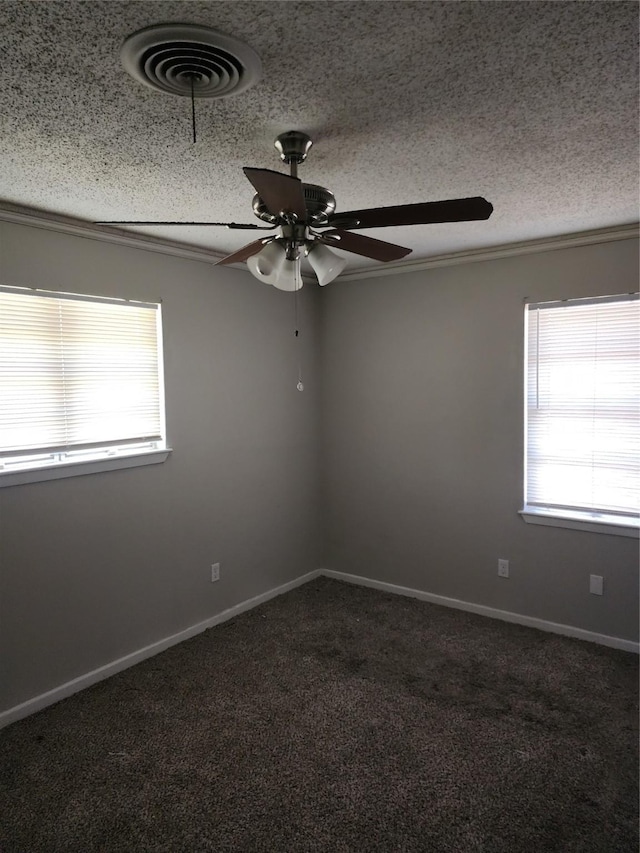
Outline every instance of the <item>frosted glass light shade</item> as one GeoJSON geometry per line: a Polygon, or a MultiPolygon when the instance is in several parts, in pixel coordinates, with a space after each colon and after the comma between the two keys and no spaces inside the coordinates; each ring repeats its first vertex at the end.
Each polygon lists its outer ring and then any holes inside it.
{"type": "Polygon", "coordinates": [[[301,289],[302,283],[299,260],[287,260],[286,251],[276,240],[265,246],[259,253],[248,258],[247,263],[248,269],[256,278],[265,283],[285,291],[295,291],[301,289]]]}
{"type": "Polygon", "coordinates": [[[334,280],[342,271],[346,265],[347,261],[337,255],[328,248],[320,243],[316,243],[309,251],[308,255],[308,259],[318,279],[319,284],[323,286],[334,280]]]}
{"type": "Polygon", "coordinates": [[[275,287],[284,291],[296,291],[301,289],[303,284],[300,269],[300,260],[285,260],[280,269],[277,277],[273,284],[275,287]]]}
{"type": "Polygon", "coordinates": [[[274,241],[269,243],[257,254],[252,256],[247,259],[247,266],[250,272],[259,280],[267,284],[275,285],[282,268],[286,261],[286,251],[278,242],[274,241]]]}

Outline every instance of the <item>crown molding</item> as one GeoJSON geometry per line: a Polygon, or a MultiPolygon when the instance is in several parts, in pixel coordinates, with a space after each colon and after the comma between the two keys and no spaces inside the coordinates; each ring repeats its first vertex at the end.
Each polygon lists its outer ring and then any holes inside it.
{"type": "MultiPolygon", "coordinates": [[[[535,253],[635,238],[640,237],[640,223],[631,224],[512,243],[439,255],[429,258],[372,266],[341,273],[337,280],[344,281],[366,279],[394,274],[403,274],[441,267],[491,260],[535,253]]],[[[0,206],[0,221],[60,232],[76,236],[207,263],[215,263],[223,257],[221,253],[149,236],[135,234],[114,228],[107,228],[83,221],[5,203],[0,206]]],[[[303,274],[304,281],[314,279],[303,274]]]]}
{"type": "Polygon", "coordinates": [[[79,237],[156,252],[182,258],[210,263],[215,263],[222,258],[223,254],[150,236],[134,234],[115,228],[95,225],[91,223],[55,214],[46,213],[3,203],[0,209],[0,221],[53,231],[79,237]]]}
{"type": "Polygon", "coordinates": [[[392,274],[403,274],[441,267],[485,261],[554,250],[635,238],[640,237],[640,223],[633,223],[628,225],[624,225],[557,236],[504,244],[490,247],[463,251],[440,255],[429,258],[373,266],[343,273],[339,276],[339,280],[344,281],[386,276],[392,274]]]}

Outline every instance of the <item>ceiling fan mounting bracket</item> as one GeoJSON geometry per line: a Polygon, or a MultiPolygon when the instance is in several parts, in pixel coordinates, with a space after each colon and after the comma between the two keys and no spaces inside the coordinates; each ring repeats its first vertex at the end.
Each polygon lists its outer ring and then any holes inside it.
{"type": "Polygon", "coordinates": [[[306,133],[299,131],[292,130],[279,134],[274,142],[274,145],[280,155],[281,160],[290,165],[296,166],[305,160],[312,145],[312,140],[306,133]]]}

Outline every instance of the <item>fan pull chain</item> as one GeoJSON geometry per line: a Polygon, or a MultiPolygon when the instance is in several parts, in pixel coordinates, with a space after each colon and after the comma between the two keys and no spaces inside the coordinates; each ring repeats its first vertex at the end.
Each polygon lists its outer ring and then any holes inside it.
{"type": "Polygon", "coordinates": [[[298,324],[298,291],[294,290],[294,333],[297,340],[298,375],[297,390],[301,392],[304,390],[304,385],[302,380],[302,376],[300,352],[300,342],[298,324]]]}

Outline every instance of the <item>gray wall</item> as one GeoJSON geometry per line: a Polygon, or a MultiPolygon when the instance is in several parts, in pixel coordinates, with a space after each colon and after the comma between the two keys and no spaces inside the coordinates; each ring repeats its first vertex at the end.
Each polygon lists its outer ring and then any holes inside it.
{"type": "Polygon", "coordinates": [[[342,281],[323,289],[306,285],[300,296],[304,393],[298,393],[292,297],[262,285],[245,272],[22,226],[1,224],[1,283],[163,301],[168,432],[174,453],[161,465],[0,489],[0,710],[7,709],[321,566],[629,639],[637,639],[637,540],[525,524],[518,515],[522,484],[522,300],[621,292],[637,287],[637,241],[626,241],[353,282],[342,281]],[[605,576],[605,596],[588,594],[588,574],[605,576]],[[497,578],[497,557],[511,560],[511,579],[497,578]],[[210,584],[210,562],[221,560],[223,580],[210,584]]]}
{"type": "Polygon", "coordinates": [[[326,288],[321,299],[322,429],[323,457],[324,567],[631,640],[638,637],[638,540],[573,530],[528,525],[516,514],[522,503],[523,423],[523,302],[624,292],[638,289],[638,241],[627,240],[338,284],[326,288]],[[588,594],[589,573],[605,576],[604,597],[588,594]],[[511,560],[511,577],[507,580],[497,577],[498,556],[511,560]]]}
{"type": "Polygon", "coordinates": [[[305,392],[297,392],[297,360],[292,296],[259,283],[245,272],[44,230],[1,224],[1,283],[163,301],[168,436],[174,451],[165,464],[0,489],[0,710],[9,708],[319,567],[317,452],[318,444],[317,287],[305,287],[300,295],[301,339],[305,392]],[[210,563],[222,562],[222,581],[210,583],[210,563]]]}

